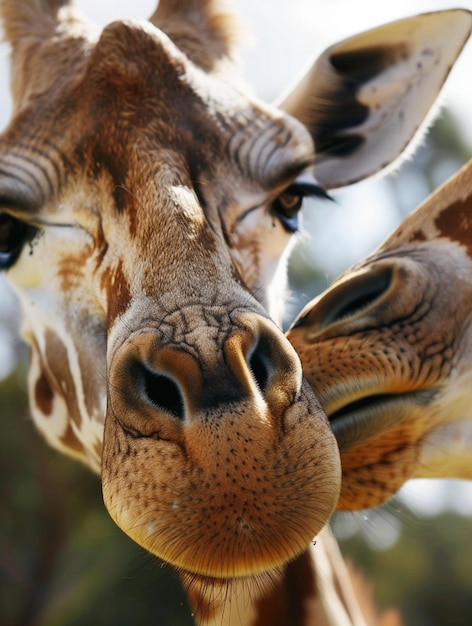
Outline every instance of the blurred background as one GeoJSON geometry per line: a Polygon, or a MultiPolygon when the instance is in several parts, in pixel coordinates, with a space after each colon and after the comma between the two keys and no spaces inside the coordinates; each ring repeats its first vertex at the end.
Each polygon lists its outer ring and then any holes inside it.
{"type": "MultiPolygon", "coordinates": [[[[0,626],[166,625],[192,625],[189,610],[174,573],[129,541],[110,520],[102,504],[99,480],[79,465],[46,447],[29,420],[25,388],[26,350],[18,338],[18,313],[14,296],[0,280],[0,626]]],[[[411,481],[397,497],[379,510],[335,516],[332,526],[344,552],[370,582],[375,603],[379,608],[398,607],[406,626],[469,626],[472,619],[472,486],[459,481],[411,481]]],[[[340,272],[376,247],[405,215],[472,156],[472,42],[469,43],[443,90],[441,112],[414,157],[390,177],[367,181],[335,194],[336,203],[312,203],[304,207],[304,229],[290,263],[289,319],[340,272]]],[[[261,97],[270,101],[295,78],[307,63],[330,44],[369,27],[420,12],[460,6],[472,9],[472,1],[411,0],[384,4],[375,0],[304,0],[238,1],[238,5],[252,35],[248,46],[241,50],[247,77],[261,97]]],[[[155,6],[151,0],[117,1],[110,3],[79,0],[78,4],[88,16],[103,25],[118,16],[148,16],[155,6]]],[[[0,46],[0,128],[7,124],[10,113],[7,63],[8,47],[0,46]]]]}

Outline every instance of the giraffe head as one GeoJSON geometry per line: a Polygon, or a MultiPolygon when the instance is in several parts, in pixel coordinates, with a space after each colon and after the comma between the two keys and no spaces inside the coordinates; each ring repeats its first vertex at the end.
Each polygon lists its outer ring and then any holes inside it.
{"type": "Polygon", "coordinates": [[[322,401],[340,445],[343,470],[342,488],[339,507],[344,509],[365,508],[379,504],[394,494],[407,479],[417,477],[472,478],[472,161],[413,212],[375,252],[342,276],[322,295],[304,310],[288,334],[302,360],[305,375],[322,401]]]}
{"type": "Polygon", "coordinates": [[[321,183],[338,186],[371,174],[399,154],[427,111],[467,35],[462,12],[448,12],[359,37],[327,51],[294,92],[275,107],[256,100],[238,76],[233,57],[232,19],[215,0],[162,0],[150,20],[118,20],[101,31],[90,25],[66,2],[2,0],[1,6],[6,36],[12,46],[13,119],[0,139],[0,263],[19,295],[23,310],[23,334],[32,349],[28,385],[35,424],[51,444],[77,457],[102,474],[105,504],[118,525],[148,550],[186,572],[212,577],[238,577],[275,568],[302,551],[327,520],[338,498],[340,472],[337,445],[315,395],[304,380],[297,354],[269,315],[271,282],[296,226],[296,215],[304,195],[321,193],[313,174],[317,141],[321,183]],[[378,116],[393,109],[395,118],[405,108],[408,122],[387,133],[378,116]],[[415,83],[391,100],[391,74],[405,74],[415,83]],[[418,70],[421,55],[435,60],[427,73],[418,70]],[[409,103],[412,93],[425,94],[416,108],[409,103]]]}

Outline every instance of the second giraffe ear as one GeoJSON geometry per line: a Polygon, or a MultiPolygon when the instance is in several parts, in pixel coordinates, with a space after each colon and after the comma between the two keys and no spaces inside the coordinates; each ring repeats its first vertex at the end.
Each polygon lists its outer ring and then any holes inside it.
{"type": "Polygon", "coordinates": [[[330,47],[321,55],[291,92],[279,99],[278,106],[307,126],[314,140],[316,155],[316,177],[326,189],[338,188],[353,183],[379,171],[399,157],[418,132],[429,112],[451,68],[470,35],[472,27],[472,13],[466,10],[447,10],[404,19],[367,31],[330,47]]]}

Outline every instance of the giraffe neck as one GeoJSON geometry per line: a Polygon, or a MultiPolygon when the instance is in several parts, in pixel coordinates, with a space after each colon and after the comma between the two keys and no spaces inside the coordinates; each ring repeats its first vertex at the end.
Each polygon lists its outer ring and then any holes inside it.
{"type": "Polygon", "coordinates": [[[270,577],[245,579],[228,584],[222,583],[216,587],[207,581],[184,581],[198,626],[296,626],[367,626],[355,597],[350,578],[336,542],[326,528],[317,538],[316,543],[284,567],[283,571],[270,577]]]}
{"type": "Polygon", "coordinates": [[[472,227],[470,217],[470,209],[472,202],[472,161],[469,161],[461,170],[429,197],[412,213],[407,217],[397,229],[367,260],[372,257],[376,257],[384,250],[389,252],[401,245],[413,243],[417,245],[423,242],[436,242],[442,238],[463,248],[469,258],[472,258],[472,227]]]}

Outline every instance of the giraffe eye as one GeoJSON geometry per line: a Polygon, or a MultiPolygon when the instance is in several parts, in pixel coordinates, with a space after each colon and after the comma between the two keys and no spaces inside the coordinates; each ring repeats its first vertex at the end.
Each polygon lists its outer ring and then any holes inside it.
{"type": "Polygon", "coordinates": [[[282,224],[287,232],[294,233],[298,230],[298,214],[302,207],[304,198],[309,197],[317,197],[325,199],[331,199],[329,195],[315,182],[315,180],[307,182],[304,177],[300,177],[281,194],[272,204],[272,212],[281,220],[282,224]]]}
{"type": "Polygon", "coordinates": [[[4,212],[0,212],[0,270],[5,270],[12,266],[19,256],[24,245],[27,240],[31,239],[31,227],[19,220],[4,212]]]}
{"type": "Polygon", "coordinates": [[[271,210],[280,220],[286,231],[290,233],[295,233],[298,229],[298,214],[302,206],[304,195],[295,192],[297,191],[292,189],[293,186],[279,196],[272,204],[271,210]]]}
{"type": "Polygon", "coordinates": [[[289,189],[288,191],[279,196],[279,198],[275,202],[278,211],[288,217],[292,217],[298,213],[302,206],[304,195],[295,192],[297,191],[289,189]]]}

